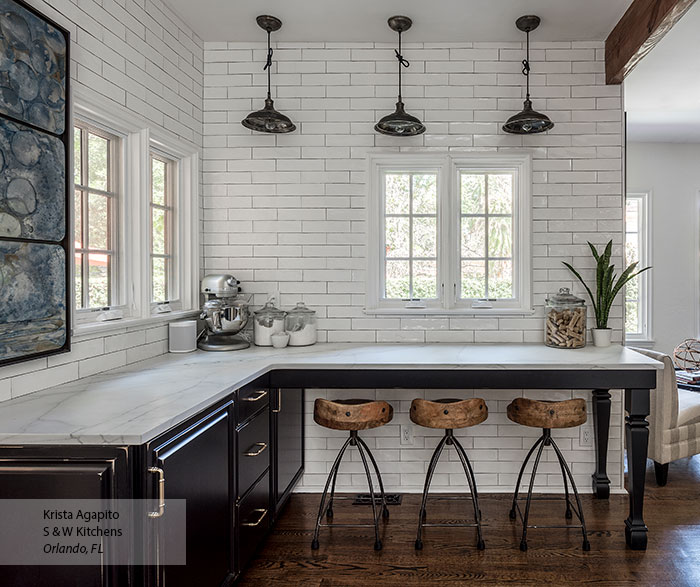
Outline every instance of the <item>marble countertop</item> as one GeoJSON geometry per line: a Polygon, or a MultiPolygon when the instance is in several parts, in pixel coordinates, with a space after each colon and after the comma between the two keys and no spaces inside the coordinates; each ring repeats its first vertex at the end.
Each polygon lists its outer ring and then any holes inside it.
{"type": "Polygon", "coordinates": [[[313,346],[279,349],[258,347],[229,353],[197,351],[186,355],[169,354],[0,403],[0,445],[28,444],[138,445],[148,441],[265,373],[277,369],[550,369],[663,369],[663,364],[623,347],[615,345],[607,348],[588,347],[575,350],[555,349],[533,344],[466,345],[448,344],[318,344],[313,346]]]}

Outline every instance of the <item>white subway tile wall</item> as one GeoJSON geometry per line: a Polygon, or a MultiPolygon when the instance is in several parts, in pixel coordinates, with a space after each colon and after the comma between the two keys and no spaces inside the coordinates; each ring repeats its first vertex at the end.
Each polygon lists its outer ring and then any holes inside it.
{"type": "MultiPolygon", "coordinates": [[[[102,0],[27,0],[31,5],[70,31],[71,37],[71,83],[85,93],[97,93],[132,112],[152,127],[163,128],[196,145],[202,146],[203,42],[161,0],[139,0],[126,2],[102,0]]],[[[74,337],[73,349],[70,353],[0,368],[0,401],[19,396],[131,363],[147,359],[167,352],[167,326],[125,328],[105,334],[74,337]]]]}
{"type": "MultiPolygon", "coordinates": [[[[374,133],[374,122],[395,108],[397,64],[391,43],[277,43],[274,56],[273,96],[277,108],[291,117],[300,130],[288,135],[252,134],[239,123],[251,110],[259,108],[265,95],[264,44],[221,42],[204,44],[204,150],[203,235],[205,272],[233,272],[257,305],[277,291],[285,309],[302,299],[319,313],[319,340],[333,342],[542,342],[544,297],[564,286],[582,295],[583,290],[560,262],[568,261],[593,280],[593,262],[586,241],[600,246],[613,238],[615,263],[620,266],[622,239],[622,103],[620,86],[605,86],[603,42],[533,43],[531,84],[535,109],[546,112],[557,125],[548,134],[528,137],[508,135],[501,130],[502,122],[522,108],[524,78],[520,73],[524,50],[522,43],[405,43],[403,53],[412,65],[403,75],[406,110],[422,119],[428,131],[419,137],[393,138],[374,133]],[[530,152],[533,158],[532,247],[533,315],[502,317],[444,316],[368,316],[363,312],[368,254],[366,228],[367,153],[371,151],[530,152]]],[[[526,392],[476,392],[489,401],[490,420],[463,434],[483,489],[500,491],[512,485],[519,466],[536,432],[514,425],[504,415],[509,398],[526,392]]],[[[377,393],[392,402],[397,413],[393,425],[365,433],[392,490],[420,491],[429,455],[440,433],[414,428],[415,445],[400,447],[398,424],[405,422],[412,397],[444,397],[446,392],[385,390],[377,393]]],[[[300,491],[319,491],[344,436],[315,426],[311,417],[313,397],[374,397],[375,391],[335,392],[331,390],[308,393],[306,468],[300,491]]],[[[595,453],[578,445],[579,430],[556,433],[583,491],[589,491],[595,453]]],[[[614,487],[621,487],[621,394],[613,395],[613,420],[609,472],[614,487]]],[[[456,459],[440,467],[433,482],[436,490],[452,490],[463,483],[456,459]]],[[[354,459],[339,477],[339,488],[362,489],[361,463],[354,459]]],[[[550,459],[539,482],[552,488],[563,486],[550,459]]],[[[616,342],[622,340],[622,305],[615,304],[610,322],[616,342]]]]}

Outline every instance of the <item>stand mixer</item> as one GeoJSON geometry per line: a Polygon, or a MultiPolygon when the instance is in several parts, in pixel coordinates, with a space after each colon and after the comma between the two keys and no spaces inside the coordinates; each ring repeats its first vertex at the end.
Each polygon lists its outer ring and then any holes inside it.
{"type": "Polygon", "coordinates": [[[238,298],[240,292],[239,281],[230,274],[206,275],[201,282],[200,291],[206,298],[199,318],[205,321],[205,328],[200,335],[197,348],[208,351],[224,351],[241,350],[249,347],[250,343],[239,334],[245,327],[249,319],[249,313],[248,302],[238,298]]]}

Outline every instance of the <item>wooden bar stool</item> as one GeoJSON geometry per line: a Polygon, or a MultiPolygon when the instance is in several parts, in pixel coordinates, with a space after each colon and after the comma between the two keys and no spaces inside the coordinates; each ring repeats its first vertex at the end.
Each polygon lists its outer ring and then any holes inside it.
{"type": "Polygon", "coordinates": [[[319,548],[319,532],[321,527],[374,527],[375,533],[374,550],[382,550],[382,543],[379,536],[379,517],[383,516],[386,520],[389,516],[381,475],[375,459],[366,444],[358,435],[358,431],[380,427],[391,421],[393,417],[393,407],[385,401],[374,401],[358,399],[329,401],[318,397],[314,405],[314,422],[327,428],[337,430],[346,430],[350,432],[348,439],[341,448],[331,469],[323,492],[316,523],[314,535],[311,546],[314,550],[319,548]],[[321,523],[324,511],[329,522],[333,517],[333,500],[338,498],[334,496],[337,476],[342,458],[348,446],[356,446],[363,463],[368,483],[373,515],[373,524],[341,524],[321,523]],[[368,455],[377,477],[381,496],[381,512],[377,512],[374,489],[367,459],[368,455]],[[329,486],[331,486],[330,499],[326,502],[329,486]]]}
{"type": "MultiPolygon", "coordinates": [[[[524,426],[542,428],[543,432],[529,451],[519,472],[509,517],[514,520],[517,512],[523,524],[523,532],[520,545],[522,551],[527,551],[527,528],[581,528],[583,539],[582,547],[585,552],[590,550],[580,498],[571,472],[559,448],[551,435],[551,428],[568,428],[580,426],[587,421],[586,404],[583,398],[561,401],[540,401],[523,398],[515,398],[507,408],[507,415],[510,420],[524,426]],[[542,453],[545,446],[552,446],[557,456],[564,482],[566,507],[565,516],[567,520],[572,518],[572,509],[580,521],[579,525],[528,525],[529,514],[535,477],[542,453]],[[518,503],[518,494],[521,481],[527,463],[539,445],[531,476],[524,515],[522,513],[518,503]],[[576,499],[576,507],[570,502],[567,476],[576,499]]],[[[538,498],[542,500],[549,500],[558,498],[538,498]]]]}
{"type": "MultiPolygon", "coordinates": [[[[485,548],[481,527],[481,512],[479,507],[476,480],[469,460],[463,447],[453,433],[454,428],[464,428],[480,424],[488,418],[488,409],[483,399],[477,398],[463,400],[451,399],[443,399],[431,401],[418,398],[411,401],[410,420],[420,426],[445,430],[445,434],[438,444],[432,456],[426,475],[419,518],[415,549],[423,549],[422,532],[423,527],[477,527],[477,547],[480,551],[485,548]],[[426,523],[426,505],[431,481],[438,462],[445,445],[453,445],[460,459],[469,485],[474,514],[475,522],[456,524],[426,523]]],[[[469,499],[462,497],[441,497],[437,499],[469,499]]]]}

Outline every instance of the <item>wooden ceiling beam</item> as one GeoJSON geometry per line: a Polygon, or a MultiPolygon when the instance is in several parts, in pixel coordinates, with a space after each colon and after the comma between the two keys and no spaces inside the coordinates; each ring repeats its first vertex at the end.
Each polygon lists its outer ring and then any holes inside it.
{"type": "Polygon", "coordinates": [[[628,9],[607,38],[605,48],[606,72],[606,84],[620,84],[626,76],[639,62],[660,40],[686,12],[693,5],[696,0],[634,0],[628,9]]]}

